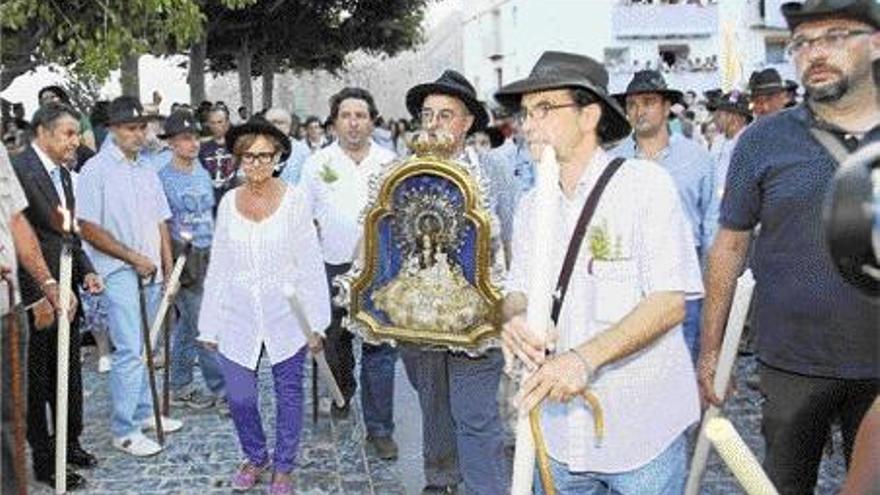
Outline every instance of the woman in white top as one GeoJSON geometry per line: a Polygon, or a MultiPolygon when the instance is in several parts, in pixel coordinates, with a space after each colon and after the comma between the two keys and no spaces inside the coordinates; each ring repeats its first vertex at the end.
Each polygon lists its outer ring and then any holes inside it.
{"type": "Polygon", "coordinates": [[[271,465],[274,471],[269,493],[276,495],[292,493],[292,470],[301,432],[303,395],[302,376],[307,347],[315,353],[322,348],[322,335],[307,341],[284,295],[286,287],[293,287],[312,329],[321,332],[330,324],[330,306],[320,246],[304,193],[272,176],[275,165],[289,154],[289,140],[268,122],[253,120],[228,132],[226,141],[244,173],[245,183],[224,196],[219,206],[199,325],[199,340],[219,351],[218,361],[226,381],[227,401],[246,459],[232,479],[233,490],[242,491],[252,488],[271,465]],[[275,451],[270,461],[258,407],[257,369],[263,349],[272,366],[277,411],[275,451]]]}

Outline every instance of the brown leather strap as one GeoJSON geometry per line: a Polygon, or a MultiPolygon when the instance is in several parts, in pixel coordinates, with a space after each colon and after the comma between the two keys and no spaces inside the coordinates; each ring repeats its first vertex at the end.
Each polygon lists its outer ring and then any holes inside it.
{"type": "Polygon", "coordinates": [[[558,320],[565,297],[582,242],[586,234],[587,229],[603,192],[613,176],[624,162],[625,158],[615,158],[608,165],[596,183],[586,201],[579,217],[567,250],[562,268],[560,272],[553,297],[553,303],[551,317],[554,324],[558,324],[558,320]]]}

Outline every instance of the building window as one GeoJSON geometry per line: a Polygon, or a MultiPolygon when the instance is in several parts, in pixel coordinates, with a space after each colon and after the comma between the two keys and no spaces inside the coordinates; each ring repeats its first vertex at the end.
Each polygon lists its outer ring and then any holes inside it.
{"type": "Polygon", "coordinates": [[[496,81],[498,90],[499,89],[503,86],[503,70],[500,66],[499,67],[495,68],[496,81]]]}
{"type": "Polygon", "coordinates": [[[765,60],[767,64],[782,64],[786,63],[785,49],[786,45],[784,40],[772,39],[767,39],[765,42],[765,54],[766,52],[765,60]]]}
{"type": "Polygon", "coordinates": [[[691,63],[689,60],[690,48],[688,45],[669,44],[671,45],[661,45],[658,47],[659,57],[657,70],[665,71],[680,70],[689,70],[691,63]]]}

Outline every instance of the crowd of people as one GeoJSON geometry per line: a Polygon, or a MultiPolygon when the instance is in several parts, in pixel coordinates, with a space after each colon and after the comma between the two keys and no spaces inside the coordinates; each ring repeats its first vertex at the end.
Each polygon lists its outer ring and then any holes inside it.
{"type": "MultiPolygon", "coordinates": [[[[82,447],[81,331],[91,331],[99,350],[98,371],[109,373],[112,446],[129,456],[148,457],[164,449],[144,432],[159,428],[169,434],[186,427],[187,410],[214,410],[232,421],[245,459],[229,481],[234,491],[247,491],[267,477],[270,494],[293,493],[303,418],[303,376],[308,354],[324,352],[345,403],[330,405],[333,421],[361,414],[371,455],[390,461],[398,458],[393,411],[395,365],[400,357],[422,414],[425,493],[506,494],[511,488],[504,434],[512,425],[505,360],[514,357],[533,371],[511,402],[528,411],[543,403],[540,419],[556,493],[680,494],[684,489],[692,427],[706,404],[723,404],[712,384],[737,278],[750,267],[757,282],[749,324],[760,366],[756,382],[763,396],[764,469],[781,494],[812,494],[831,425],[840,424],[848,467],[847,493],[874,493],[880,481],[862,436],[876,435],[878,406],[878,307],[843,281],[826,251],[820,204],[833,174],[848,154],[880,138],[880,106],[877,87],[880,6],[873,0],[811,0],[782,7],[792,33],[789,46],[800,81],[786,81],[773,68],[754,72],[743,90],[698,94],[669,86],[660,70],[639,70],[619,95],[608,92],[608,68],[584,55],[547,51],[526,78],[499,88],[491,112],[465,77],[452,69],[412,88],[403,96],[410,118],[385,120],[367,88],[345,87],[330,99],[327,118],[298,116],[275,106],[250,116],[243,106],[233,116],[223,102],[173,105],[168,116],[130,96],[97,103],[88,116],[73,108],[65,91],[56,85],[39,90],[40,107],[28,122],[21,111],[5,119],[0,157],[0,265],[16,282],[20,299],[2,302],[3,313],[22,309],[25,340],[11,352],[26,353],[27,439],[36,480],[55,485],[54,448],[67,448],[67,490],[88,486],[83,473],[100,461],[82,447]],[[450,136],[452,156],[473,179],[487,183],[492,258],[480,261],[506,274],[499,339],[479,356],[407,343],[372,345],[350,333],[333,281],[356,264],[372,179],[410,153],[407,144],[416,129],[450,136]],[[187,255],[175,297],[169,356],[155,356],[171,368],[171,416],[156,415],[143,333],[170,283],[174,259],[187,255]],[[68,438],[58,442],[44,410],[55,410],[60,251],[65,242],[72,244],[74,288],[70,353],[68,438]],[[559,275],[551,328],[530,328],[527,310],[536,265],[559,275]],[[260,415],[257,370],[264,359],[271,367],[276,412],[275,441],[268,442],[260,415]],[[552,207],[556,214],[543,265],[534,263],[533,210],[552,207]],[[545,147],[553,147],[560,180],[548,200],[537,193],[536,178],[545,147]],[[602,398],[607,435],[599,443],[590,406],[575,399],[588,390],[602,398]],[[65,232],[58,209],[72,211],[79,229],[65,232]],[[291,287],[305,315],[296,315],[287,298],[291,287]],[[351,408],[358,388],[360,408],[351,408]]],[[[3,492],[16,493],[11,425],[10,360],[3,356],[3,492]]],[[[3,349],[9,349],[11,330],[4,318],[3,349]]],[[[535,473],[535,493],[547,493],[535,473]]]]}

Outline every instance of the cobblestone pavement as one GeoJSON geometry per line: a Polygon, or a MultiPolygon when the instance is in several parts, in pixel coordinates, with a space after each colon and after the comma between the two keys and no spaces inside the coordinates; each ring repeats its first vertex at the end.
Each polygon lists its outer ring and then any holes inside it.
{"type": "MultiPolygon", "coordinates": [[[[88,487],[79,494],[176,494],[231,493],[228,480],[242,458],[231,420],[212,410],[197,412],[173,410],[171,415],[184,419],[186,424],[182,431],[169,435],[167,449],[156,457],[137,460],[112,449],[109,431],[109,389],[106,376],[95,373],[95,359],[87,352],[84,365],[85,415],[87,423],[82,438],[83,446],[100,458],[99,468],[83,473],[88,479],[88,487]]],[[[416,398],[399,364],[396,382],[395,399],[396,437],[400,445],[401,459],[395,462],[379,461],[365,450],[363,444],[364,428],[359,418],[333,422],[329,415],[328,399],[319,400],[319,418],[317,424],[312,421],[311,393],[306,393],[306,419],[295,474],[298,494],[418,494],[423,482],[420,453],[421,421],[416,398]]],[[[756,365],[753,358],[741,358],[736,372],[741,389],[729,403],[725,411],[747,443],[761,459],[764,445],[759,431],[760,395],[745,385],[745,377],[754,372],[756,365]]],[[[839,432],[835,437],[833,454],[823,460],[817,494],[836,493],[844,474],[839,432]]],[[[704,495],[743,493],[714,452],[703,483],[704,495]]],[[[270,444],[274,427],[271,378],[265,365],[261,370],[262,409],[270,444]]],[[[33,484],[31,494],[51,494],[46,486],[33,484]]]]}

